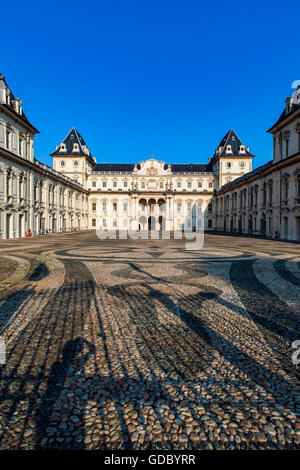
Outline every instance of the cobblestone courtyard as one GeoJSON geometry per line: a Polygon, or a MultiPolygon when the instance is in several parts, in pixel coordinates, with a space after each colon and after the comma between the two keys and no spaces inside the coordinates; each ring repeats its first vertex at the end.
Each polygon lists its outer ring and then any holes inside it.
{"type": "Polygon", "coordinates": [[[300,439],[298,366],[293,365],[291,343],[299,339],[300,245],[237,236],[207,235],[203,251],[186,251],[180,240],[99,241],[92,232],[40,236],[33,239],[0,242],[0,335],[6,340],[7,364],[0,366],[0,449],[187,449],[299,448],[300,439]]]}

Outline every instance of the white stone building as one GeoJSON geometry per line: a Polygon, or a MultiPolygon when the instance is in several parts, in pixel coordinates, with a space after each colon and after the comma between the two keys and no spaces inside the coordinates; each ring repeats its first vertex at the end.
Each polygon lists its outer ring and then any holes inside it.
{"type": "Polygon", "coordinates": [[[84,229],[118,230],[125,231],[129,229],[140,230],[195,230],[202,224],[203,229],[265,235],[274,238],[300,240],[300,88],[286,102],[286,107],[279,119],[269,131],[273,135],[274,147],[274,159],[252,172],[252,160],[254,156],[231,129],[220,142],[212,159],[206,164],[168,164],[153,157],[138,163],[97,163],[80,134],[74,127],[52,154],[54,170],[34,158],[34,137],[37,132],[24,113],[20,99],[14,97],[4,78],[0,74],[0,238],[23,237],[30,230],[33,235],[44,233],[84,229]]]}
{"type": "Polygon", "coordinates": [[[96,163],[80,134],[73,128],[67,136],[52,154],[54,169],[83,184],[89,191],[89,228],[98,228],[104,230],[152,229],[181,230],[193,230],[197,228],[198,213],[203,213],[204,217],[203,223],[206,230],[212,230],[214,226],[214,203],[213,196],[214,192],[223,182],[227,182],[244,174],[251,169],[253,155],[248,150],[231,129],[222,140],[213,160],[207,164],[168,164],[153,157],[135,164],[96,163]]]}
{"type": "Polygon", "coordinates": [[[265,235],[272,238],[300,241],[300,86],[291,98],[287,98],[285,108],[277,122],[267,131],[273,135],[273,160],[235,180],[222,186],[215,194],[215,229],[241,233],[265,235]]]}
{"type": "Polygon", "coordinates": [[[39,131],[32,125],[24,113],[21,100],[14,97],[3,76],[0,74],[0,238],[16,238],[23,237],[30,231],[32,235],[65,230],[70,230],[88,227],[88,191],[80,184],[36,160],[34,156],[34,137],[39,131]]]}

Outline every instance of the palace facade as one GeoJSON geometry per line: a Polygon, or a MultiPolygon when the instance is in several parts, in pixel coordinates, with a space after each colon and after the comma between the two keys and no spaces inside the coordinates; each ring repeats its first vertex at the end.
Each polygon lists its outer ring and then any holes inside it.
{"type": "Polygon", "coordinates": [[[21,100],[15,97],[1,74],[0,77],[0,238],[20,238],[29,233],[33,235],[45,233],[84,228],[88,228],[88,191],[82,185],[42,163],[37,160],[34,155],[34,138],[38,131],[30,122],[24,112],[21,100]]]}
{"type": "Polygon", "coordinates": [[[265,235],[270,238],[300,241],[300,86],[291,97],[285,100],[285,108],[277,121],[268,131],[273,137],[273,159],[262,166],[222,186],[215,194],[215,230],[252,234],[265,235]]]}
{"type": "Polygon", "coordinates": [[[0,77],[0,238],[16,238],[25,236],[30,231],[32,235],[53,232],[87,229],[115,230],[144,229],[163,229],[174,231],[183,229],[197,230],[199,219],[196,214],[203,214],[201,221],[204,229],[264,235],[274,238],[300,240],[300,187],[299,183],[300,177],[300,90],[287,100],[285,109],[279,119],[269,131],[273,136],[274,148],[274,159],[265,165],[252,171],[252,160],[254,156],[232,129],[224,136],[211,159],[205,164],[169,164],[152,157],[138,163],[97,163],[79,132],[74,127],[52,153],[53,169],[39,162],[34,155],[34,138],[38,131],[29,121],[23,110],[21,100],[15,98],[2,75],[0,77]]]}
{"type": "Polygon", "coordinates": [[[237,137],[233,130],[229,131],[222,141],[219,147],[219,153],[213,161],[206,164],[168,164],[153,157],[136,164],[130,164],[98,163],[93,159],[87,146],[77,130],[73,128],[52,154],[54,169],[66,175],[73,180],[82,184],[89,192],[89,228],[99,228],[105,230],[152,229],[181,230],[184,225],[186,229],[192,230],[196,228],[199,212],[203,213],[203,222],[205,230],[212,230],[214,226],[214,193],[223,182],[231,181],[251,170],[253,156],[237,137]]]}

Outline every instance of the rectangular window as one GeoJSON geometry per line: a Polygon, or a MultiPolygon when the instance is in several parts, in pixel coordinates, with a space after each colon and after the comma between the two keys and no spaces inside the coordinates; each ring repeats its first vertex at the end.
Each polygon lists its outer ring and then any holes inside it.
{"type": "Polygon", "coordinates": [[[117,187],[117,182],[115,180],[113,183],[113,187],[117,187]]]}
{"type": "Polygon", "coordinates": [[[213,186],[213,182],[209,182],[209,188],[212,188],[213,186]]]}
{"type": "Polygon", "coordinates": [[[198,182],[198,188],[202,188],[202,182],[198,182]]]}
{"type": "Polygon", "coordinates": [[[177,212],[181,212],[181,204],[177,204],[177,212]]]}
{"type": "Polygon", "coordinates": [[[124,187],[127,187],[128,185],[127,181],[124,181],[124,187]]]}
{"type": "Polygon", "coordinates": [[[286,157],[290,156],[289,155],[289,139],[287,139],[286,142],[286,157]]]}
{"type": "Polygon", "coordinates": [[[113,221],[113,227],[117,227],[117,221],[115,218],[113,221]]]}
{"type": "Polygon", "coordinates": [[[187,204],[188,211],[191,211],[192,207],[192,204],[190,203],[187,204]]]}
{"type": "Polygon", "coordinates": [[[78,161],[75,161],[73,162],[74,166],[78,166],[78,161]]]}
{"type": "Polygon", "coordinates": [[[106,219],[103,219],[103,227],[106,227],[106,219]]]}
{"type": "Polygon", "coordinates": [[[208,219],[208,228],[212,228],[212,220],[210,219],[208,219]]]}
{"type": "Polygon", "coordinates": [[[106,202],[103,202],[102,207],[104,212],[105,210],[106,212],[106,202]]]}
{"type": "Polygon", "coordinates": [[[231,162],[227,162],[227,168],[231,168],[231,162]]]}
{"type": "Polygon", "coordinates": [[[190,182],[188,182],[188,188],[191,188],[192,187],[192,183],[190,182]]]}
{"type": "Polygon", "coordinates": [[[117,203],[113,203],[113,211],[117,211],[117,203]]]}
{"type": "Polygon", "coordinates": [[[145,182],[142,182],[141,184],[141,188],[144,189],[145,189],[145,182]]]}
{"type": "Polygon", "coordinates": [[[92,183],[92,187],[96,187],[96,182],[93,181],[92,183]]]}
{"type": "Polygon", "coordinates": [[[127,203],[124,203],[123,206],[123,210],[126,211],[127,211],[127,203]]]}
{"type": "Polygon", "coordinates": [[[245,167],[245,163],[243,162],[241,162],[240,165],[241,168],[244,168],[245,167]]]}
{"type": "Polygon", "coordinates": [[[93,202],[92,205],[92,210],[95,211],[96,211],[96,203],[93,202]]]}
{"type": "Polygon", "coordinates": [[[6,148],[9,149],[10,149],[10,133],[7,129],[6,131],[6,148]]]}
{"type": "Polygon", "coordinates": [[[208,206],[208,212],[212,212],[212,203],[209,203],[208,206]]]}
{"type": "Polygon", "coordinates": [[[63,161],[61,161],[60,164],[61,166],[65,166],[65,162],[63,161]]]}
{"type": "Polygon", "coordinates": [[[95,227],[96,225],[96,220],[94,217],[92,220],[92,226],[95,227]]]}
{"type": "Polygon", "coordinates": [[[104,181],[103,183],[103,187],[106,187],[107,186],[107,182],[104,181]]]}
{"type": "Polygon", "coordinates": [[[177,188],[181,188],[181,182],[177,182],[177,188]]]}

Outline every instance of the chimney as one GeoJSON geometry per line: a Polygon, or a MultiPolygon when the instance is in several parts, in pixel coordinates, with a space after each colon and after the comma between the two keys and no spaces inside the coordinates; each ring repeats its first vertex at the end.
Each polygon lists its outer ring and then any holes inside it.
{"type": "Polygon", "coordinates": [[[292,103],[292,99],[293,98],[290,97],[286,98],[285,102],[286,106],[286,114],[288,114],[291,108],[292,103]]]}
{"type": "Polygon", "coordinates": [[[1,73],[0,76],[0,103],[6,104],[6,86],[5,82],[4,77],[1,73]]]}

